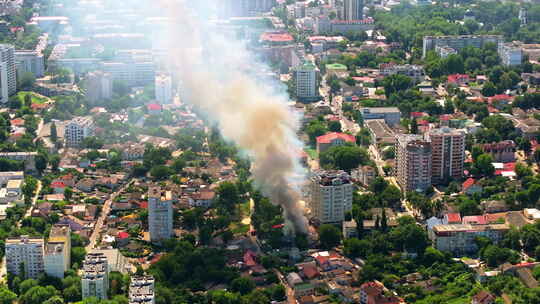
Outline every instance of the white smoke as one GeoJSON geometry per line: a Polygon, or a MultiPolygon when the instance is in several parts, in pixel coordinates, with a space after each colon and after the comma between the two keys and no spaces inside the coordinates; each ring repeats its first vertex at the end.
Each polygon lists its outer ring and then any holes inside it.
{"type": "Polygon", "coordinates": [[[287,105],[288,100],[283,87],[267,82],[263,82],[249,73],[265,70],[265,66],[257,62],[250,53],[243,42],[220,33],[209,21],[208,11],[215,10],[217,2],[208,0],[186,1],[162,0],[163,7],[169,14],[172,26],[170,40],[171,58],[174,68],[180,78],[182,95],[186,101],[197,105],[218,125],[223,136],[237,145],[243,152],[247,153],[252,161],[252,172],[255,183],[272,202],[282,206],[288,228],[297,233],[307,233],[308,224],[301,206],[298,176],[302,171],[298,157],[302,145],[295,135],[298,128],[298,121],[287,105]]]}

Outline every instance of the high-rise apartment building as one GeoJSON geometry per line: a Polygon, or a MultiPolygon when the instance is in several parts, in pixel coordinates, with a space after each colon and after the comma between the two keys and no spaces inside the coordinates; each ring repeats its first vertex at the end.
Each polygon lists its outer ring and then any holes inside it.
{"type": "Polygon", "coordinates": [[[15,238],[10,238],[6,239],[5,244],[6,266],[7,272],[24,278],[28,278],[37,279],[39,275],[43,273],[44,269],[43,255],[44,253],[44,242],[43,238],[35,238],[27,236],[22,236],[15,238]]]}
{"type": "MultiPolygon", "coordinates": [[[[16,93],[17,89],[16,73],[15,54],[15,50],[13,45],[4,44],[0,44],[0,62],[5,64],[5,72],[7,77],[7,81],[8,93],[10,96],[16,93]]],[[[3,76],[1,72],[0,77],[3,76]]],[[[0,82],[2,85],[3,83],[1,80],[0,82]]]]}
{"type": "Polygon", "coordinates": [[[501,60],[502,65],[507,66],[514,66],[522,64],[523,56],[522,48],[518,44],[510,43],[500,43],[498,47],[498,53],[501,60]]]}
{"type": "Polygon", "coordinates": [[[160,104],[167,104],[171,103],[173,98],[172,93],[172,80],[170,76],[166,75],[156,75],[155,82],[155,98],[158,102],[160,104]]]}
{"type": "Polygon", "coordinates": [[[83,274],[81,279],[82,287],[82,298],[95,297],[99,299],[107,299],[107,294],[109,286],[108,273],[108,264],[106,256],[101,253],[90,253],[87,254],[83,263],[83,274]]]}
{"type": "Polygon", "coordinates": [[[460,130],[449,128],[442,128],[431,130],[426,134],[426,138],[431,143],[432,155],[432,181],[435,183],[447,180],[452,178],[457,179],[461,178],[463,174],[464,161],[465,157],[465,133],[460,130]]]}
{"type": "Polygon", "coordinates": [[[0,102],[6,104],[9,100],[9,96],[10,96],[9,92],[8,73],[8,66],[6,62],[0,62],[0,102]]]}
{"type": "Polygon", "coordinates": [[[25,73],[29,72],[33,74],[37,78],[43,77],[45,73],[44,55],[39,52],[34,50],[18,50],[14,52],[15,58],[17,74],[17,77],[21,77],[25,73]]]}
{"type": "Polygon", "coordinates": [[[92,103],[102,100],[107,99],[111,99],[113,91],[112,92],[113,82],[112,75],[108,73],[104,73],[103,71],[95,71],[87,74],[86,79],[86,98],[92,103]]]}
{"type": "Polygon", "coordinates": [[[159,242],[170,238],[173,234],[173,220],[172,197],[172,193],[169,191],[162,191],[160,187],[153,187],[149,189],[148,198],[148,217],[150,238],[151,242],[159,242]]]}
{"type": "Polygon", "coordinates": [[[54,225],[51,229],[48,241],[45,247],[44,264],[45,273],[50,276],[59,278],[63,278],[66,271],[70,268],[71,258],[70,250],[71,252],[71,230],[69,225],[54,225]]]}
{"type": "Polygon", "coordinates": [[[342,19],[349,21],[358,20],[362,20],[363,18],[363,10],[364,4],[363,0],[344,0],[343,16],[344,18],[342,19]]]}
{"type": "Polygon", "coordinates": [[[295,69],[296,93],[298,98],[304,100],[317,99],[319,95],[318,88],[319,90],[318,81],[319,75],[319,71],[315,65],[309,61],[305,61],[304,64],[298,66],[295,69]]]}
{"type": "Polygon", "coordinates": [[[65,135],[66,145],[69,147],[79,147],[84,139],[94,135],[95,128],[93,120],[91,117],[74,117],[65,127],[65,135]]]}
{"type": "Polygon", "coordinates": [[[335,223],[344,221],[346,213],[352,210],[352,199],[353,187],[350,176],[345,171],[321,171],[315,172],[311,179],[311,196],[310,207],[312,217],[323,223],[335,223]]]}
{"type": "Polygon", "coordinates": [[[431,186],[431,171],[432,151],[430,143],[423,140],[421,136],[408,134],[397,135],[396,148],[396,175],[398,183],[399,183],[404,191],[423,191],[431,186]]]}
{"type": "Polygon", "coordinates": [[[139,277],[132,277],[129,288],[129,304],[155,304],[154,295],[154,278],[151,276],[141,276],[139,277]]]}

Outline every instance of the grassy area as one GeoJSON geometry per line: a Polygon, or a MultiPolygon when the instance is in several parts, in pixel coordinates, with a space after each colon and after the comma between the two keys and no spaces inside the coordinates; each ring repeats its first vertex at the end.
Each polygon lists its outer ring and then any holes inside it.
{"type": "Polygon", "coordinates": [[[248,232],[249,230],[249,225],[245,225],[238,222],[234,222],[229,225],[229,229],[235,234],[244,234],[248,232]]]}
{"type": "Polygon", "coordinates": [[[466,296],[464,296],[459,298],[453,299],[447,302],[449,304],[465,304],[470,303],[470,298],[466,296]]]}
{"type": "Polygon", "coordinates": [[[315,149],[309,148],[305,148],[304,151],[308,154],[310,158],[315,159],[317,159],[318,155],[317,156],[317,151],[315,149]]]}
{"type": "Polygon", "coordinates": [[[18,92],[17,95],[18,96],[20,101],[23,102],[24,102],[26,95],[31,94],[32,102],[34,104],[43,104],[47,102],[48,100],[47,98],[39,95],[33,92],[25,91],[20,91],[22,92],[18,92]]]}

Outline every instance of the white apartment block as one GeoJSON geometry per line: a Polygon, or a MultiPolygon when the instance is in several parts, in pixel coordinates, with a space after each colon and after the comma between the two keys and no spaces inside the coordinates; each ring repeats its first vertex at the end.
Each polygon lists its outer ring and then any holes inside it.
{"type": "Polygon", "coordinates": [[[113,92],[112,93],[113,82],[111,74],[100,71],[95,71],[87,74],[86,79],[86,97],[90,102],[94,103],[101,100],[111,99],[113,92]]]}
{"type": "Polygon", "coordinates": [[[82,285],[82,298],[95,297],[99,299],[107,299],[107,293],[109,288],[108,271],[108,265],[107,258],[102,253],[90,253],[87,254],[83,263],[83,273],[81,281],[82,285]]]}
{"type": "Polygon", "coordinates": [[[523,55],[522,48],[512,43],[500,43],[498,47],[498,54],[501,59],[501,63],[505,66],[513,66],[522,64],[523,55]]]}
{"type": "Polygon", "coordinates": [[[310,202],[311,216],[323,223],[335,223],[344,221],[346,213],[352,210],[352,203],[353,187],[350,176],[345,171],[317,171],[311,178],[311,200],[310,202]]]}
{"type": "Polygon", "coordinates": [[[157,75],[155,79],[155,99],[157,100],[159,104],[168,104],[172,103],[173,96],[172,89],[172,80],[171,76],[165,75],[157,75]]]}
{"type": "Polygon", "coordinates": [[[154,295],[155,297],[154,288],[154,278],[151,276],[141,276],[139,277],[132,277],[129,288],[129,304],[154,304],[155,302],[154,295]]]}
{"type": "Polygon", "coordinates": [[[172,197],[172,193],[169,191],[162,191],[160,187],[154,187],[149,189],[148,198],[148,216],[150,240],[152,243],[168,239],[173,236],[173,220],[172,197]]]}
{"type": "Polygon", "coordinates": [[[5,244],[5,251],[7,272],[25,278],[37,279],[39,275],[43,273],[44,269],[44,263],[43,259],[44,249],[44,242],[43,238],[35,238],[27,236],[21,236],[17,238],[7,238],[5,244]]]}
{"type": "Polygon", "coordinates": [[[452,36],[425,36],[423,39],[423,58],[426,56],[428,51],[433,50],[437,48],[442,46],[451,48],[458,51],[466,47],[470,46],[478,48],[482,48],[486,43],[493,43],[497,45],[503,41],[503,37],[500,35],[454,35],[452,36]]]}
{"type": "Polygon", "coordinates": [[[416,83],[423,81],[425,77],[424,67],[420,65],[414,65],[408,64],[400,65],[392,63],[380,64],[380,71],[383,76],[388,76],[398,74],[403,75],[409,77],[416,83]]]}
{"type": "Polygon", "coordinates": [[[431,186],[431,167],[432,155],[431,146],[429,142],[424,141],[420,135],[403,134],[397,136],[396,147],[396,177],[398,182],[404,191],[424,191],[431,186]]]}
{"type": "Polygon", "coordinates": [[[9,101],[9,97],[10,95],[9,91],[8,72],[8,67],[7,63],[3,62],[0,62],[0,102],[5,104],[9,101]]]}
{"type": "Polygon", "coordinates": [[[65,126],[65,130],[64,135],[66,142],[67,147],[79,147],[84,139],[88,137],[93,136],[95,130],[94,123],[91,117],[75,117],[65,126]]]}
{"type": "Polygon", "coordinates": [[[46,247],[45,246],[44,266],[45,272],[47,275],[59,278],[63,278],[65,272],[71,267],[71,236],[70,238],[71,230],[69,225],[54,225],[51,229],[46,247]]]}
{"type": "MultiPolygon", "coordinates": [[[[8,94],[11,95],[15,94],[17,90],[16,70],[15,57],[15,51],[13,45],[4,44],[0,44],[0,61],[2,64],[2,73],[0,73],[0,77],[8,76],[6,78],[7,82],[8,94]]],[[[3,85],[3,81],[1,81],[3,85]]]]}
{"type": "Polygon", "coordinates": [[[465,132],[460,130],[445,127],[443,128],[430,130],[426,135],[426,139],[431,143],[432,153],[432,182],[440,182],[452,178],[457,179],[461,178],[463,174],[465,155],[465,132]]]}
{"type": "Polygon", "coordinates": [[[296,94],[299,99],[315,99],[319,96],[319,92],[318,81],[319,72],[316,66],[312,63],[306,60],[302,65],[298,66],[295,70],[296,88],[296,94]]]}
{"type": "Polygon", "coordinates": [[[107,73],[112,75],[113,80],[117,80],[125,82],[129,86],[142,86],[146,85],[155,81],[155,67],[154,62],[150,61],[134,61],[130,62],[104,62],[102,65],[103,70],[107,73]]]}
{"type": "Polygon", "coordinates": [[[428,235],[435,248],[441,251],[445,251],[460,254],[475,252],[478,250],[477,245],[476,238],[481,236],[488,238],[495,243],[497,243],[503,239],[505,233],[509,230],[509,226],[505,224],[471,225],[471,224],[445,224],[441,225],[436,225],[431,229],[428,230],[428,235]]]}
{"type": "Polygon", "coordinates": [[[34,50],[16,50],[15,53],[15,58],[17,73],[17,77],[21,77],[25,73],[29,72],[33,74],[36,78],[40,78],[44,76],[45,72],[45,66],[44,59],[43,55],[39,52],[34,50]]]}

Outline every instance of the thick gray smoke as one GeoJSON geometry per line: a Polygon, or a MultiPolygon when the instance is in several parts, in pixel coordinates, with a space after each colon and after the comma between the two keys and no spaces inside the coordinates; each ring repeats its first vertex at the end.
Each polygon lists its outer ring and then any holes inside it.
{"type": "Polygon", "coordinates": [[[179,77],[181,94],[186,101],[197,105],[213,120],[217,123],[224,137],[232,141],[252,159],[252,172],[255,182],[274,204],[280,204],[283,208],[288,228],[295,232],[306,233],[308,225],[301,205],[298,178],[302,171],[297,158],[302,145],[295,135],[298,128],[297,119],[287,105],[288,99],[284,93],[283,87],[259,80],[252,75],[264,70],[264,66],[256,62],[242,42],[220,32],[209,21],[208,15],[201,15],[215,9],[217,1],[203,0],[189,1],[198,8],[188,7],[185,1],[163,0],[164,8],[169,12],[172,23],[171,58],[179,77]]]}

